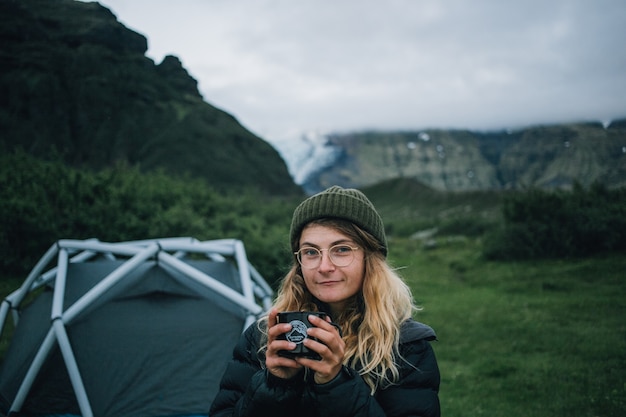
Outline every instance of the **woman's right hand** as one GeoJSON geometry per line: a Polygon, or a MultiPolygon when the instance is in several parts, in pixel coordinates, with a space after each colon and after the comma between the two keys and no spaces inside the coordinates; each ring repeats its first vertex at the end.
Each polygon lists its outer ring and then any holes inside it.
{"type": "Polygon", "coordinates": [[[278,352],[282,350],[292,350],[296,347],[295,343],[286,340],[276,339],[280,335],[288,332],[292,326],[288,323],[278,323],[277,319],[278,311],[276,308],[272,308],[269,313],[268,318],[268,341],[266,355],[266,366],[269,372],[278,378],[287,379],[291,378],[297,374],[303,366],[299,364],[293,359],[279,356],[278,352]]]}

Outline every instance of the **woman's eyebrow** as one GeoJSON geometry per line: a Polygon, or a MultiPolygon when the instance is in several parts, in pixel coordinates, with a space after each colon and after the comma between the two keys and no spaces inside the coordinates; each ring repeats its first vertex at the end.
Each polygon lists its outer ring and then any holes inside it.
{"type": "MultiPolygon", "coordinates": [[[[330,243],[330,247],[340,244],[356,244],[353,240],[349,239],[345,238],[347,239],[340,239],[336,241],[330,243]]],[[[301,247],[308,247],[321,248],[321,246],[311,242],[302,242],[301,247]]]]}

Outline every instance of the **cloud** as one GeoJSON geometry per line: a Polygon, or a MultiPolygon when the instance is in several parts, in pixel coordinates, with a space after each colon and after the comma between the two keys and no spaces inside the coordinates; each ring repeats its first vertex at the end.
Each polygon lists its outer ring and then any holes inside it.
{"type": "Polygon", "coordinates": [[[485,129],[577,120],[600,120],[626,116],[626,48],[622,47],[626,34],[626,4],[621,0],[569,0],[510,2],[491,0],[392,0],[384,2],[369,0],[318,1],[266,0],[183,0],[176,2],[161,0],[103,0],[124,24],[149,38],[149,55],[159,62],[165,54],[176,54],[196,80],[206,101],[235,115],[246,127],[268,140],[283,140],[311,129],[336,130],[447,127],[485,129]]]}

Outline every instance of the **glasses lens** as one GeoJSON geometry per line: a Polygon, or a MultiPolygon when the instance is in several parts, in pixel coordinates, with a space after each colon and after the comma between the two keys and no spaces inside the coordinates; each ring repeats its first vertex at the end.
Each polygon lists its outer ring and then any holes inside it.
{"type": "Polygon", "coordinates": [[[298,252],[298,259],[301,265],[306,268],[310,269],[315,268],[319,265],[322,256],[320,251],[318,249],[310,247],[301,248],[298,252]]]}
{"type": "Polygon", "coordinates": [[[350,265],[354,258],[354,252],[352,247],[345,245],[337,245],[329,248],[330,258],[334,265],[341,267],[350,265]]]}
{"type": "MultiPolygon", "coordinates": [[[[347,245],[337,245],[328,249],[330,260],[335,266],[342,267],[350,265],[354,259],[354,250],[357,249],[347,245]]],[[[311,269],[316,268],[320,265],[322,258],[322,250],[311,247],[306,247],[300,249],[297,253],[297,258],[299,262],[304,268],[311,269]]]]}

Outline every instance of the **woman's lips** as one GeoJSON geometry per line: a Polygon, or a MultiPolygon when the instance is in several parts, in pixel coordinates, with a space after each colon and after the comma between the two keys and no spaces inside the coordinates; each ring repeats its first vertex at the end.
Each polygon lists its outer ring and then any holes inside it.
{"type": "Polygon", "coordinates": [[[322,281],[318,282],[318,285],[326,286],[330,286],[338,283],[341,281],[335,280],[328,280],[326,281],[322,281]]]}

